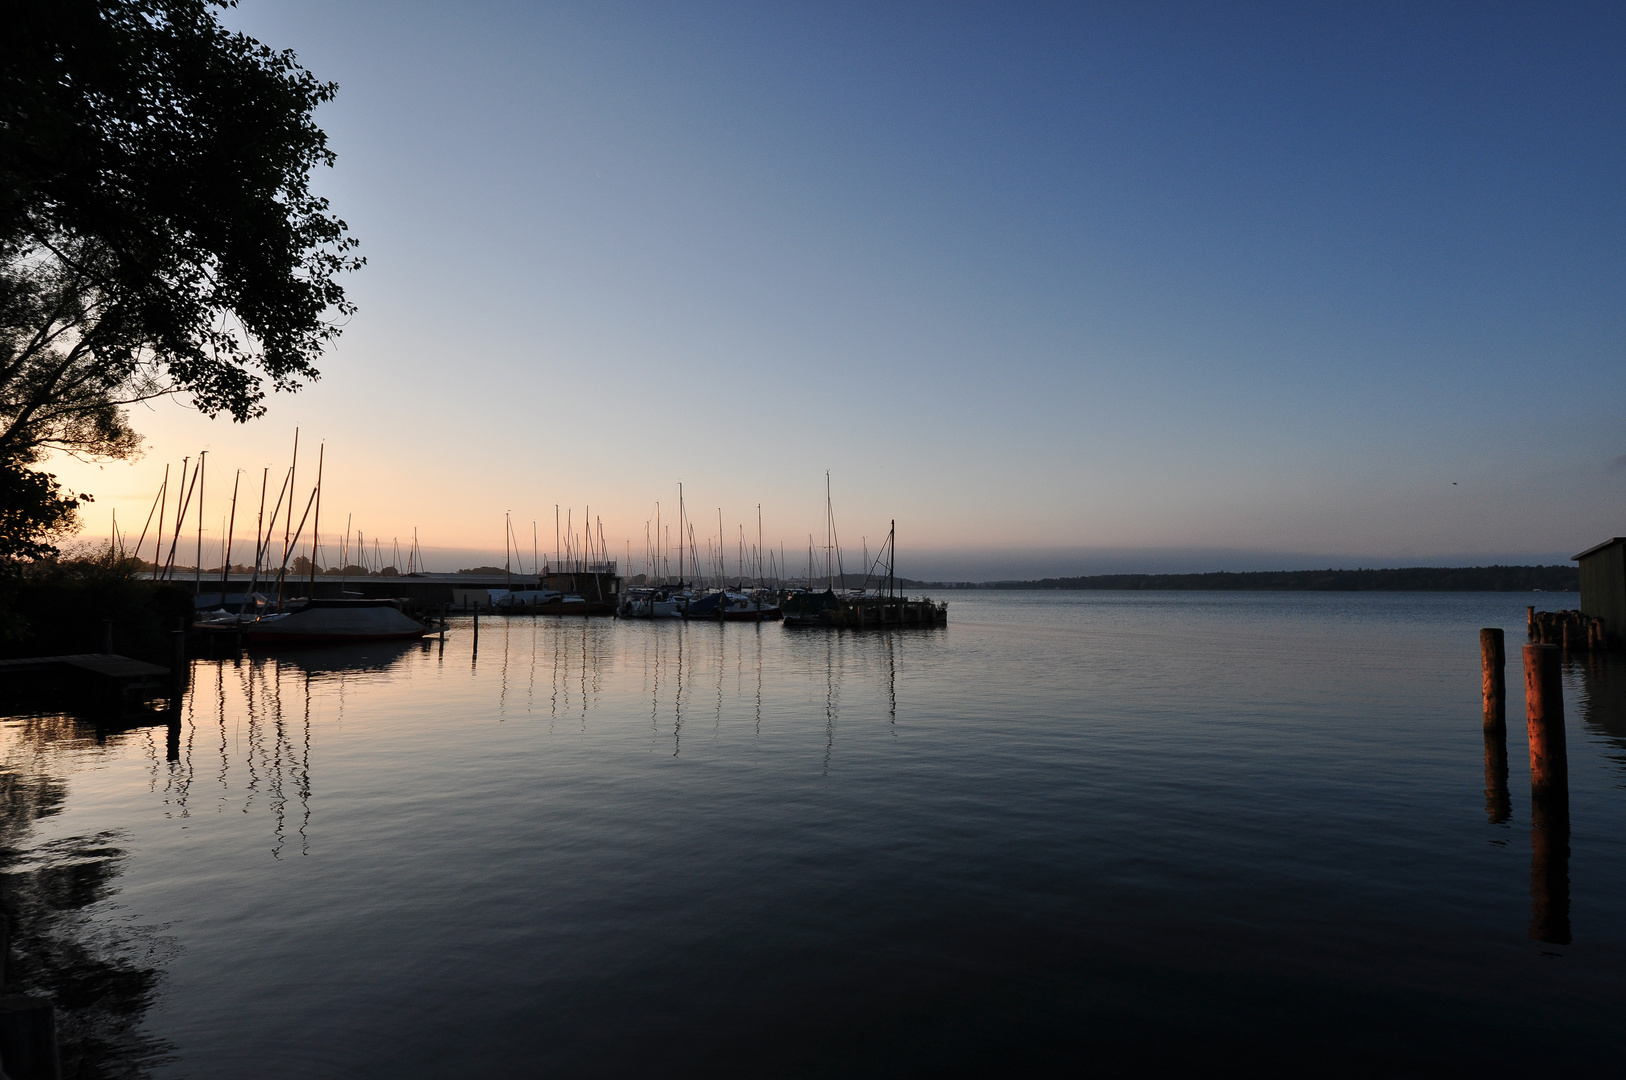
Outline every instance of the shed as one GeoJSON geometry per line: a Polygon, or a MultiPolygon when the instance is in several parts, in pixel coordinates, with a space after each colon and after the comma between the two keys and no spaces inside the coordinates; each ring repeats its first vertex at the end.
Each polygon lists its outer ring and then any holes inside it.
{"type": "Polygon", "coordinates": [[[1626,537],[1614,537],[1572,557],[1579,565],[1581,609],[1584,615],[1602,617],[1609,644],[1615,648],[1626,644],[1626,537]]]}

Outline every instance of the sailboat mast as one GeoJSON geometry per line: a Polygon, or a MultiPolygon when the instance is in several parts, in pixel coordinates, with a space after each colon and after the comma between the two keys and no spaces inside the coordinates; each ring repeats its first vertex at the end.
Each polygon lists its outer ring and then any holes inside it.
{"type": "Polygon", "coordinates": [[[269,467],[263,468],[262,477],[262,490],[258,514],[256,520],[255,559],[248,591],[252,592],[256,588],[263,547],[263,541],[262,534],[264,522],[264,503],[266,499],[269,467]]]}
{"type": "Polygon", "coordinates": [[[325,443],[319,445],[319,462],[316,492],[315,517],[313,521],[309,575],[308,594],[311,599],[315,599],[314,581],[316,574],[316,562],[319,552],[319,528],[325,443]]]}
{"type": "Polygon", "coordinates": [[[165,475],[160,494],[160,504],[156,535],[153,565],[153,579],[157,580],[159,573],[159,566],[161,559],[162,530],[167,510],[167,485],[170,467],[166,464],[165,475]]]}
{"type": "Polygon", "coordinates": [[[226,539],[221,576],[221,586],[222,608],[226,602],[231,550],[235,524],[235,509],[238,493],[238,486],[242,470],[238,469],[234,478],[234,483],[229,522],[226,539]]]}
{"type": "MultiPolygon", "coordinates": [[[[297,454],[299,430],[296,426],[288,490],[288,509],[285,521],[285,547],[282,562],[285,567],[288,559],[292,533],[291,526],[291,517],[297,475],[297,454]]],[[[283,584],[283,574],[279,571],[278,582],[279,604],[279,612],[281,609],[281,600],[283,584]]]]}
{"type": "Polygon", "coordinates": [[[341,547],[340,560],[341,564],[340,593],[341,599],[344,594],[344,587],[347,575],[347,568],[351,560],[351,541],[353,513],[347,513],[347,521],[345,534],[341,547]]]}
{"type": "Polygon", "coordinates": [[[203,534],[204,512],[204,500],[203,471],[207,451],[200,451],[199,462],[199,503],[195,568],[194,587],[194,599],[201,591],[201,557],[203,534]]]}

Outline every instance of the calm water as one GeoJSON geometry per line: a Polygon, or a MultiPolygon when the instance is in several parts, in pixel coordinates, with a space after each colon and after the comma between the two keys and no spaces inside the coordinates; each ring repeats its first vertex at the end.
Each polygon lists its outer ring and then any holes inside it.
{"type": "MultiPolygon", "coordinates": [[[[1580,1072],[1617,1073],[1626,1030],[1626,667],[1593,662],[1565,669],[1572,812],[1568,944],[1532,939],[1531,813],[1518,661],[1526,605],[1576,607],[1569,594],[952,594],[947,630],[837,635],[752,625],[482,619],[477,654],[466,621],[441,643],[199,661],[174,747],[161,726],[106,738],[52,717],[3,721],[5,770],[51,787],[54,809],[20,834],[40,867],[101,857],[105,878],[82,898],[75,931],[157,975],[142,1031],[172,1048],[157,1076],[288,1077],[1015,1071],[1236,1063],[1268,1071],[1465,1073],[1541,1060],[1580,1072]],[[1479,701],[1477,628],[1505,626],[1510,656],[1509,813],[1488,790],[1479,701]]],[[[1563,897],[1546,897],[1545,937],[1560,939],[1563,897]]]]}

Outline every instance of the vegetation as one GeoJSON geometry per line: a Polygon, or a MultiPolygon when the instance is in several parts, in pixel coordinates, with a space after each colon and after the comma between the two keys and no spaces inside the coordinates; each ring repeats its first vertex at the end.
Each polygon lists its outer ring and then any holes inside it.
{"type": "Polygon", "coordinates": [[[1452,568],[1424,567],[1381,569],[1201,573],[1197,574],[1122,574],[979,583],[908,582],[909,587],[1057,590],[1392,591],[1578,591],[1579,569],[1572,566],[1495,566],[1452,568]]]}
{"type": "Polygon", "coordinates": [[[112,620],[116,653],[168,665],[170,631],[190,625],[195,607],[190,592],[178,586],[155,583],[142,576],[142,563],[105,552],[95,556],[39,558],[25,564],[0,582],[0,610],[8,621],[0,638],[0,657],[100,652],[103,620],[112,620]]]}

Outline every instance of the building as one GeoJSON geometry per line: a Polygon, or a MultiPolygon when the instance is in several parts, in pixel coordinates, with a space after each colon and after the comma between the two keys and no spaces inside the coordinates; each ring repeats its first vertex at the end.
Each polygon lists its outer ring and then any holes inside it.
{"type": "Polygon", "coordinates": [[[1607,638],[1611,648],[1626,645],[1626,537],[1615,537],[1571,557],[1579,563],[1581,608],[1584,615],[1602,617],[1607,638]]]}

